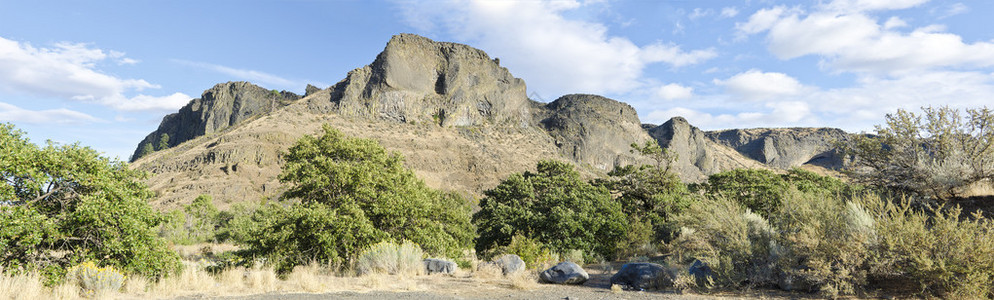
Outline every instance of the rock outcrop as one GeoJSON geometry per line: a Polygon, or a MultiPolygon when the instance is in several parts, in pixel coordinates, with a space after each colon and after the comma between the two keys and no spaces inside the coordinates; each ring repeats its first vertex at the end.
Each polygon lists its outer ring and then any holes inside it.
{"type": "Polygon", "coordinates": [[[753,160],[747,159],[733,149],[710,140],[705,132],[691,125],[683,117],[674,117],[663,124],[649,129],[648,133],[659,142],[660,146],[667,149],[677,155],[677,159],[672,166],[673,170],[678,173],[682,180],[692,182],[702,181],[708,175],[737,168],[765,168],[765,166],[753,160]]]}
{"type": "Polygon", "coordinates": [[[830,128],[793,128],[771,129],[758,128],[760,129],[738,129],[707,132],[707,136],[710,140],[733,148],[744,155],[768,166],[780,169],[787,169],[805,164],[809,164],[831,169],[840,169],[843,165],[843,158],[836,150],[834,143],[848,139],[849,135],[840,129],[830,128]]]}
{"type": "Polygon", "coordinates": [[[642,128],[636,112],[630,105],[618,101],[595,95],[574,94],[561,97],[545,106],[535,114],[538,120],[549,133],[564,155],[574,161],[587,163],[596,168],[609,171],[616,166],[636,163],[636,157],[629,155],[633,143],[642,144],[650,138],[642,128]]]}
{"type": "Polygon", "coordinates": [[[152,151],[160,151],[177,145],[200,136],[220,131],[250,119],[273,111],[301,98],[296,94],[284,91],[280,92],[265,89],[247,82],[228,82],[219,84],[204,92],[200,98],[193,99],[176,113],[165,116],[156,130],[145,137],[138,145],[132,156],[132,162],[148,154],[152,151]]]}

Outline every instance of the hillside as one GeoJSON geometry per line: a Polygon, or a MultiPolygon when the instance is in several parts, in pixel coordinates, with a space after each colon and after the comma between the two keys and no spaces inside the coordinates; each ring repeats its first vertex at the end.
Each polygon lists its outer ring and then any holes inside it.
{"type": "Polygon", "coordinates": [[[325,122],[351,136],[373,138],[390,150],[404,154],[407,164],[431,186],[477,196],[510,174],[530,169],[541,159],[558,159],[575,163],[586,176],[601,176],[616,166],[639,162],[640,158],[629,152],[630,144],[654,140],[679,154],[675,169],[684,181],[699,181],[714,173],[740,167],[785,169],[814,161],[831,168],[839,159],[829,155],[832,140],[846,135],[837,129],[758,129],[712,132],[704,132],[678,117],[658,126],[641,123],[634,108],[624,103],[596,95],[567,95],[545,104],[527,98],[525,83],[482,51],[462,44],[436,42],[416,35],[402,34],[393,37],[372,64],[350,71],[345,79],[326,89],[309,88],[304,98],[290,93],[275,93],[247,83],[229,83],[217,85],[176,113],[165,117],[159,128],[139,144],[132,167],[153,173],[148,183],[158,194],[156,207],[171,207],[187,203],[200,194],[212,194],[222,207],[235,202],[278,196],[283,190],[277,178],[282,163],[279,155],[303,135],[316,133],[325,122]],[[169,147],[143,156],[136,154],[164,133],[170,134],[169,147]]]}

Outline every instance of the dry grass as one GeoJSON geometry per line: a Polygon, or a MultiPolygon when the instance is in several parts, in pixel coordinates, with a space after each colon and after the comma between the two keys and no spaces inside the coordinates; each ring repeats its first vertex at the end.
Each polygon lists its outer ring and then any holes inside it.
{"type": "Polygon", "coordinates": [[[519,272],[509,275],[508,279],[512,288],[520,290],[531,291],[536,290],[539,286],[538,277],[536,273],[531,271],[526,270],[526,271],[519,272]]]}
{"type": "Polygon", "coordinates": [[[621,285],[616,284],[612,284],[610,288],[611,292],[616,294],[619,293],[623,292],[623,289],[621,285]]]}
{"type": "MultiPolygon", "coordinates": [[[[50,295],[41,282],[40,276],[33,273],[10,276],[6,274],[0,273],[0,295],[0,299],[38,299],[47,298],[46,295],[50,295]]],[[[0,272],[4,270],[0,269],[0,272]]]]}

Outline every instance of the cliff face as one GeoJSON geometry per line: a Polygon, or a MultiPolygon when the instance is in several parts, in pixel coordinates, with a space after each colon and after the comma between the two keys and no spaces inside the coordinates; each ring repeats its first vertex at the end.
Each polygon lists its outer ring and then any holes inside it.
{"type": "Polygon", "coordinates": [[[849,135],[840,129],[828,128],[790,128],[768,129],[737,129],[708,132],[707,137],[713,141],[735,149],[746,156],[774,168],[785,169],[806,164],[815,165],[830,169],[840,169],[843,165],[842,156],[835,150],[834,143],[847,139],[849,135]]]}
{"type": "MultiPolygon", "coordinates": [[[[649,162],[630,152],[630,144],[654,140],[679,155],[674,167],[684,181],[699,182],[709,174],[739,167],[762,168],[793,165],[806,157],[778,147],[818,144],[816,139],[790,135],[766,134],[774,150],[757,153],[751,149],[762,134],[705,133],[678,117],[660,126],[642,126],[634,109],[627,104],[596,95],[567,95],[547,104],[528,100],[524,82],[482,51],[462,44],[436,42],[420,36],[403,34],[393,37],[372,64],[350,71],[345,79],[324,90],[308,85],[305,98],[289,93],[274,94],[260,87],[241,82],[216,85],[176,113],[165,117],[159,128],[140,143],[132,167],[153,173],[148,185],[159,194],[154,205],[169,208],[188,203],[201,194],[212,194],[222,208],[234,202],[279,196],[285,188],[277,179],[282,167],[282,153],[304,135],[317,134],[322,124],[329,124],[349,136],[374,139],[389,150],[400,152],[406,159],[405,163],[431,186],[477,196],[511,174],[531,169],[541,159],[557,159],[572,162],[587,176],[602,176],[616,166],[649,162]],[[162,134],[169,134],[169,148],[142,156],[138,155],[145,145],[154,145],[162,134]]],[[[804,153],[814,153],[822,149],[814,146],[804,153]]]]}
{"type": "Polygon", "coordinates": [[[150,153],[147,148],[158,151],[175,146],[197,137],[223,130],[257,116],[271,112],[277,108],[284,106],[300,98],[297,94],[286,92],[274,92],[247,82],[229,82],[216,85],[204,92],[200,98],[194,99],[176,113],[170,114],[164,117],[157,130],[146,136],[138,145],[132,157],[132,162],[150,153]],[[168,136],[165,143],[161,143],[164,136],[168,136]],[[163,148],[160,144],[167,146],[163,148]]]}

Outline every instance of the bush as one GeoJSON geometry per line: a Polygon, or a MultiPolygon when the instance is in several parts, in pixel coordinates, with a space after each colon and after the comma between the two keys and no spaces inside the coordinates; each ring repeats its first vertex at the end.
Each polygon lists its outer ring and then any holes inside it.
{"type": "Polygon", "coordinates": [[[322,135],[316,137],[304,136],[283,156],[286,161],[280,180],[291,186],[284,196],[286,202],[270,204],[247,218],[237,218],[232,221],[248,229],[233,232],[240,244],[247,246],[244,255],[268,258],[282,272],[289,272],[293,266],[308,264],[312,261],[349,264],[363,250],[380,241],[397,241],[408,240],[418,245],[430,255],[456,257],[472,243],[474,230],[471,223],[469,202],[457,194],[442,192],[429,188],[408,169],[404,167],[402,157],[396,153],[389,153],[374,140],[349,138],[325,124],[322,135]]]}
{"type": "Polygon", "coordinates": [[[166,214],[166,221],[160,224],[159,235],[168,241],[176,244],[187,245],[206,242],[219,241],[218,231],[222,225],[224,215],[214,206],[211,195],[200,195],[191,204],[184,206],[182,210],[175,210],[166,214]]]}
{"type": "Polygon", "coordinates": [[[718,195],[735,201],[766,218],[782,205],[784,195],[790,185],[782,176],[769,170],[761,169],[736,169],[729,171],[714,174],[708,177],[708,181],[699,187],[712,196],[718,195]]]}
{"type": "Polygon", "coordinates": [[[994,168],[991,163],[994,159],[994,113],[985,107],[980,109],[967,109],[964,117],[959,110],[943,107],[938,108],[926,107],[921,115],[904,110],[886,116],[886,126],[876,126],[876,135],[861,135],[840,144],[845,153],[852,156],[854,165],[849,171],[850,176],[861,183],[888,188],[899,192],[920,195],[930,198],[947,200],[960,194],[966,186],[981,181],[994,179],[994,168]]]}
{"type": "Polygon", "coordinates": [[[619,203],[611,199],[608,189],[594,186],[582,180],[577,172],[567,163],[552,161],[540,161],[537,166],[537,172],[528,172],[511,175],[496,187],[485,192],[486,197],[481,200],[479,211],[473,215],[473,222],[478,226],[479,236],[475,249],[485,256],[496,254],[494,249],[511,244],[513,236],[518,235],[541,242],[554,252],[562,252],[572,249],[579,249],[587,253],[613,257],[619,242],[624,236],[628,226],[619,203]]]}
{"type": "Polygon", "coordinates": [[[418,246],[410,242],[406,241],[400,244],[385,241],[374,245],[360,254],[356,263],[356,269],[359,275],[378,274],[403,275],[419,275],[424,273],[423,252],[418,246]]]}
{"type": "Polygon", "coordinates": [[[153,231],[163,218],[146,203],[154,195],[141,181],[146,174],[128,169],[127,164],[101,157],[97,151],[77,144],[60,145],[50,142],[41,149],[22,137],[23,133],[6,124],[0,124],[0,196],[6,203],[0,204],[0,264],[10,270],[19,268],[40,270],[48,275],[50,284],[63,276],[70,265],[89,260],[97,260],[125,271],[151,277],[159,277],[174,271],[179,267],[178,258],[153,231]]]}
{"type": "Polygon", "coordinates": [[[88,261],[73,267],[68,271],[67,278],[71,281],[77,282],[82,289],[87,293],[91,295],[104,291],[118,291],[123,286],[126,276],[120,272],[116,270],[111,266],[101,268],[91,261],[88,261]]]}

